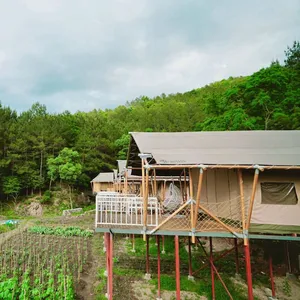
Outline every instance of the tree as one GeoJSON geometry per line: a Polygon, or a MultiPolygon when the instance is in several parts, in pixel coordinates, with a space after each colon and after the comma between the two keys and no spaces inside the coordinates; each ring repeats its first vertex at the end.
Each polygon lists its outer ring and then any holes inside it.
{"type": "Polygon", "coordinates": [[[286,51],[285,52],[286,57],[285,61],[285,65],[288,67],[300,72],[300,42],[295,40],[291,48],[288,46],[286,51]]]}
{"type": "Polygon", "coordinates": [[[79,162],[80,160],[80,156],[78,152],[68,148],[64,148],[59,154],[56,158],[52,158],[48,159],[47,163],[48,169],[48,176],[50,177],[50,181],[55,181],[58,177],[68,185],[70,194],[70,207],[73,208],[72,193],[73,186],[76,182],[82,172],[82,166],[79,162]]]}
{"type": "Polygon", "coordinates": [[[127,154],[130,141],[130,135],[128,134],[123,134],[120,138],[115,141],[114,144],[118,152],[118,159],[123,160],[127,159],[127,154]]]}
{"type": "Polygon", "coordinates": [[[18,196],[21,189],[21,185],[19,180],[18,177],[14,176],[10,176],[5,178],[4,177],[3,186],[3,191],[7,196],[11,196],[16,202],[18,196]]]}

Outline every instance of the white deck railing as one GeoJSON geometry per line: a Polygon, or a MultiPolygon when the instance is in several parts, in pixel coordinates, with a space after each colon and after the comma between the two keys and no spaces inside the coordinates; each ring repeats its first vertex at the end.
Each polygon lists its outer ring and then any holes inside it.
{"type": "MultiPolygon", "coordinates": [[[[96,210],[95,227],[101,227],[101,225],[110,225],[119,227],[120,226],[143,226],[143,213],[144,209],[143,204],[143,199],[144,198],[129,194],[105,193],[98,193],[96,197],[96,210]]],[[[149,197],[148,201],[147,212],[147,226],[158,226],[158,218],[160,211],[160,206],[156,197],[149,197]]]]}

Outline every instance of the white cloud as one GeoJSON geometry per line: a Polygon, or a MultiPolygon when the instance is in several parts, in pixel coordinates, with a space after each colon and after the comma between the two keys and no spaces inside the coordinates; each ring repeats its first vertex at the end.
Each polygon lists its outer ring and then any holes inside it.
{"type": "Polygon", "coordinates": [[[287,45],[300,38],[300,1],[289,0],[289,6],[285,2],[274,0],[243,2],[236,0],[210,2],[197,0],[182,1],[178,0],[117,0],[111,1],[33,0],[6,1],[0,0],[0,99],[2,103],[7,104],[20,111],[29,108],[32,103],[38,101],[47,105],[51,111],[76,110],[89,110],[95,108],[111,108],[142,95],[154,96],[163,93],[183,92],[223,78],[249,74],[267,65],[274,59],[283,60],[283,52],[287,45]]]}

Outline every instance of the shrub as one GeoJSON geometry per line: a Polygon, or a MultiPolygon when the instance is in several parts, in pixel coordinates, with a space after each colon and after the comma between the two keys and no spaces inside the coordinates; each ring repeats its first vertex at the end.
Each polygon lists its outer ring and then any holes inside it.
{"type": "Polygon", "coordinates": [[[43,195],[42,200],[41,198],[41,203],[49,203],[51,200],[52,194],[50,190],[46,190],[43,195]]]}

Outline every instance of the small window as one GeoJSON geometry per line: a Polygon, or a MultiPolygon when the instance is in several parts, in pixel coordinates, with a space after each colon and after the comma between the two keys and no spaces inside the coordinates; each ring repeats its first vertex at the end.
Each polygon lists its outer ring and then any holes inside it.
{"type": "Polygon", "coordinates": [[[294,183],[290,183],[286,182],[287,183],[273,182],[264,182],[260,184],[262,185],[261,186],[262,204],[268,204],[289,205],[296,205],[298,202],[298,200],[294,183]]]}

